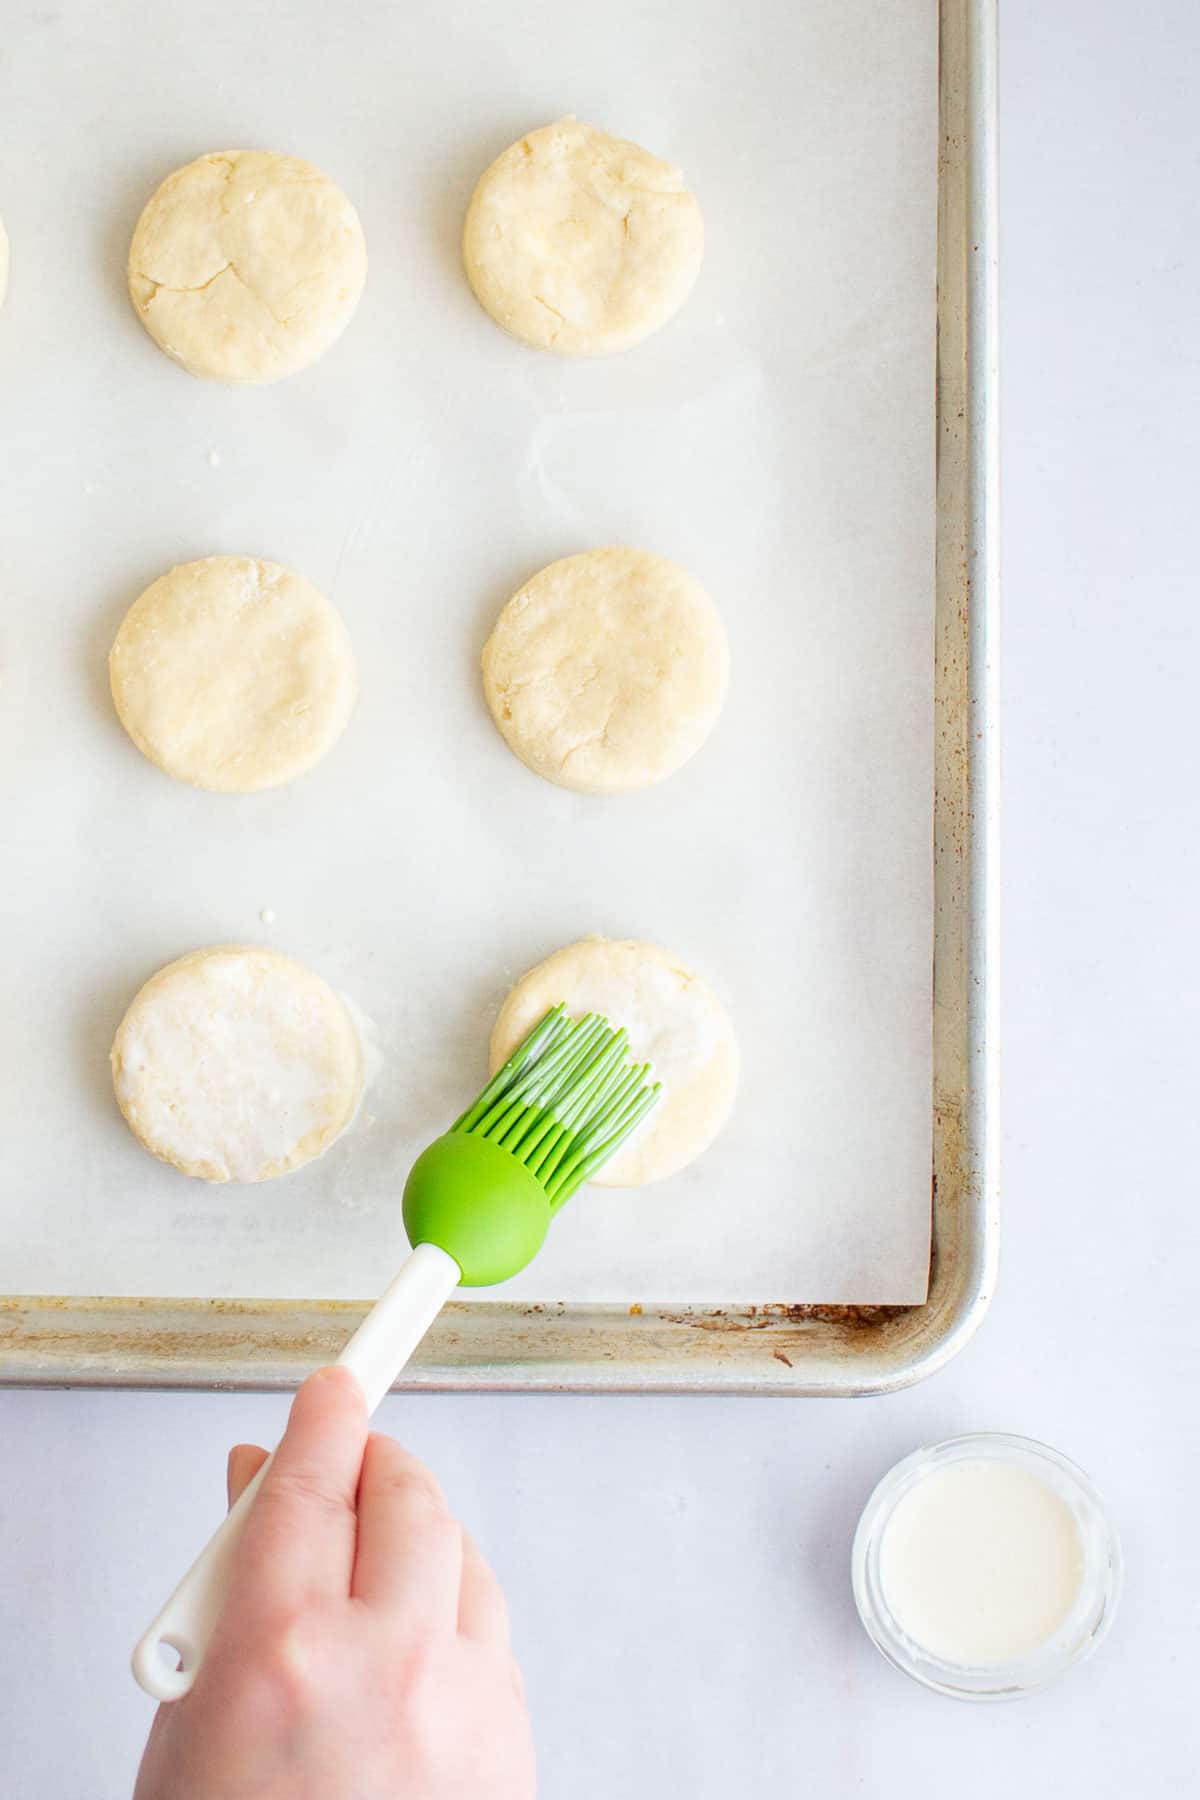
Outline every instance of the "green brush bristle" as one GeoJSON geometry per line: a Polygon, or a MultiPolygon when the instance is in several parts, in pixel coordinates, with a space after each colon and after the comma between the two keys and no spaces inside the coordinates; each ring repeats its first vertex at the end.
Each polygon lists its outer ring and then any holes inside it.
{"type": "Polygon", "coordinates": [[[660,1098],[661,1084],[653,1080],[650,1064],[629,1064],[627,1034],[594,1013],[570,1021],[560,1003],[533,1029],[451,1130],[487,1139],[514,1155],[540,1183],[555,1211],[613,1155],[660,1098]]]}

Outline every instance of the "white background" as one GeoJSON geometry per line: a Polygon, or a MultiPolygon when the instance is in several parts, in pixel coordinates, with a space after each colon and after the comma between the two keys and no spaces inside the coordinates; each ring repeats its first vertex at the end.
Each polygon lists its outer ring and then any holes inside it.
{"type": "MultiPolygon", "coordinates": [[[[1000,1291],[981,1335],[943,1375],[906,1395],[873,1402],[426,1399],[388,1403],[381,1421],[430,1459],[506,1579],[532,1695],[547,1800],[614,1800],[658,1794],[720,1800],[766,1782],[823,1797],[1152,1797],[1189,1791],[1200,1746],[1197,1710],[1197,1244],[1196,581],[1186,522],[1195,515],[1197,247],[1187,216],[1197,160],[1193,73],[1200,50],[1200,14],[1185,0],[1132,10],[1114,0],[1008,1],[1002,16],[1006,972],[1004,1255],[1000,1291]],[[976,1710],[922,1693],[885,1665],[857,1629],[845,1569],[855,1513],[876,1475],[917,1441],[971,1428],[1005,1428],[1045,1437],[1082,1462],[1109,1495],[1124,1532],[1129,1583],[1114,1633],[1096,1661],[1040,1700],[976,1710]]],[[[124,1672],[127,1646],[215,1518],[225,1446],[238,1437],[275,1437],[280,1400],[3,1393],[0,1399],[0,1781],[6,1800],[127,1800],[149,1706],[124,1672]]]]}

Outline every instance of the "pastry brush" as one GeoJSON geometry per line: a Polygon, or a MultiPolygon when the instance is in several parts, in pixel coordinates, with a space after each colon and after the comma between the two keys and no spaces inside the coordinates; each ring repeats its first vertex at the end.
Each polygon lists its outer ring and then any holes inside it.
{"type": "MultiPolygon", "coordinates": [[[[571,1020],[559,1004],[535,1027],[452,1127],[424,1150],[411,1169],[404,1191],[403,1217],[412,1253],[350,1340],[337,1360],[352,1370],[363,1388],[369,1413],[374,1411],[454,1290],[503,1282],[527,1266],[540,1249],[555,1213],[619,1148],[659,1099],[650,1064],[631,1064],[626,1033],[595,1013],[571,1020]]],[[[242,1494],[135,1648],[132,1667],[139,1685],[158,1700],[174,1700],[190,1690],[216,1623],[228,1584],[234,1547],[270,1459],[242,1494]],[[179,1658],[172,1668],[163,1650],[179,1658]]]]}

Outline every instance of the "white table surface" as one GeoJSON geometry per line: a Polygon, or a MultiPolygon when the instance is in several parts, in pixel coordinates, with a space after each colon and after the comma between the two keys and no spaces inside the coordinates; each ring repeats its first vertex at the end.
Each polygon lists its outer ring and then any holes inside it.
{"type": "MultiPolygon", "coordinates": [[[[1005,1146],[1003,1274],[983,1333],[945,1373],[905,1395],[871,1402],[462,1399],[391,1400],[380,1421],[430,1461],[506,1581],[534,1708],[546,1800],[725,1795],[772,1777],[821,1796],[1145,1796],[1188,1791],[1200,1745],[1194,1690],[1200,1674],[1196,1278],[1198,1227],[1195,731],[1198,641],[1196,579],[1183,522],[1195,514],[1197,243],[1186,217],[1198,159],[1193,81],[1200,15],[1186,0],[1133,9],[1115,0],[1005,0],[1001,27],[1005,627],[1005,1146]],[[1040,1700],[975,1709],[927,1695],[886,1666],[856,1625],[846,1571],[855,1515],[876,1476],[917,1442],[972,1428],[1003,1428],[1046,1438],[1083,1463],[1110,1497],[1124,1533],[1128,1588],[1114,1632],[1097,1660],[1040,1700]]],[[[125,1671],[128,1645],[217,1517],[225,1448],[237,1439],[275,1440],[285,1403],[272,1398],[6,1393],[0,1394],[0,1788],[7,1800],[127,1800],[150,1708],[125,1671]]]]}

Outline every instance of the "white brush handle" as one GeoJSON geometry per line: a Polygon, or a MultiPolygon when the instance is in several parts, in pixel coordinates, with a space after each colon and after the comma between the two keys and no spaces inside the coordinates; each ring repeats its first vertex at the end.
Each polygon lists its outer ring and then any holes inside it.
{"type": "MultiPolygon", "coordinates": [[[[196,1677],[227,1592],[234,1549],[252,1503],[272,1459],[254,1477],[134,1649],[132,1664],[134,1676],[146,1692],[159,1701],[175,1700],[189,1691],[196,1677]],[[179,1667],[170,1667],[159,1649],[163,1644],[179,1656],[179,1667]]],[[[419,1244],[347,1344],[337,1362],[352,1369],[365,1393],[368,1412],[374,1412],[462,1277],[457,1262],[433,1244],[419,1244]]]]}

